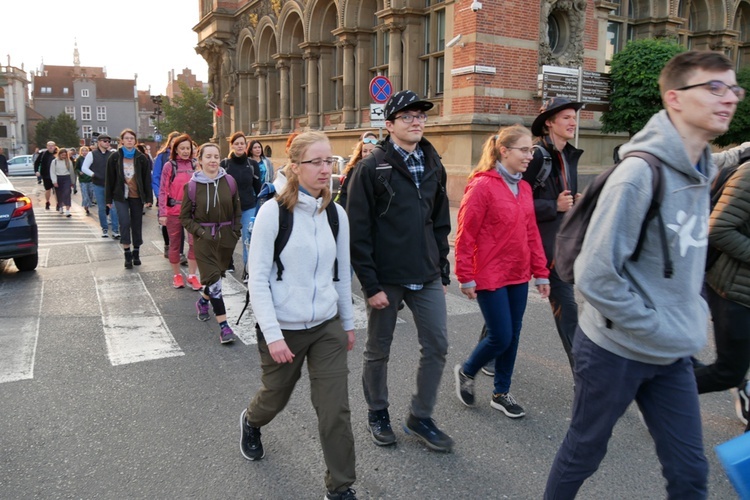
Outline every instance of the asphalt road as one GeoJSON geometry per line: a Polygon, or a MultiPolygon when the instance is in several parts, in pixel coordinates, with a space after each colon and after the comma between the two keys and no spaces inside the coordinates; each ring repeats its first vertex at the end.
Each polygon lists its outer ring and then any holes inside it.
{"type": "MultiPolygon", "coordinates": [[[[309,380],[304,374],[286,410],[262,430],[266,459],[249,463],[239,454],[239,414],[259,387],[260,366],[249,316],[238,330],[241,341],[220,346],[216,321],[200,322],[195,318],[196,291],[171,288],[171,271],[160,250],[155,210],[147,210],[142,267],[126,271],[116,241],[102,238],[95,215],[85,217],[77,196],[71,220],[43,210],[43,198],[34,179],[13,179],[32,197],[40,223],[41,264],[35,273],[18,273],[11,261],[0,261],[0,499],[53,498],[115,499],[132,498],[322,498],[325,467],[318,441],[315,413],[309,401],[309,380]],[[117,342],[128,335],[141,335],[135,343],[117,342]]],[[[435,415],[436,422],[456,440],[451,454],[433,453],[401,430],[415,382],[418,346],[411,314],[403,310],[396,332],[389,371],[391,414],[398,439],[396,447],[380,448],[372,444],[365,427],[366,411],[360,381],[364,329],[357,329],[358,341],[350,356],[350,400],[356,445],[358,498],[493,499],[540,499],[550,465],[567,429],[573,390],[571,373],[554,327],[548,304],[531,292],[511,391],[528,412],[524,419],[511,420],[489,406],[492,385],[490,377],[477,376],[478,406],[469,410],[455,396],[451,367],[465,359],[475,344],[483,321],[476,305],[462,297],[454,283],[448,295],[450,350],[435,415]]],[[[631,407],[617,425],[602,467],[581,489],[579,499],[664,498],[664,483],[650,436],[631,407]]],[[[735,415],[732,396],[727,392],[701,396],[706,453],[710,462],[710,499],[737,498],[712,449],[744,430],[735,415]]],[[[227,281],[231,320],[244,299],[242,285],[231,276],[227,281]]],[[[358,325],[363,326],[363,301],[357,299],[358,325]]],[[[710,348],[701,354],[703,361],[711,359],[710,348]]]]}

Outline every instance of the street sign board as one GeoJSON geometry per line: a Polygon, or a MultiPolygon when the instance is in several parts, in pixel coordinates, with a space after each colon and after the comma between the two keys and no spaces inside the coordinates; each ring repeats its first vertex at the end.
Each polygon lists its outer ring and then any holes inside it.
{"type": "Polygon", "coordinates": [[[585,109],[592,111],[605,111],[609,109],[609,99],[611,92],[611,78],[609,74],[589,71],[580,71],[575,68],[568,68],[544,65],[542,76],[542,99],[547,99],[553,97],[564,97],[571,100],[585,103],[585,109]]]}
{"type": "Polygon", "coordinates": [[[384,76],[376,76],[371,80],[369,88],[370,94],[373,100],[377,103],[385,103],[393,93],[393,88],[389,79],[384,76]]]}
{"type": "Polygon", "coordinates": [[[370,123],[371,127],[381,128],[385,128],[384,104],[380,103],[378,104],[370,104],[370,123]]]}

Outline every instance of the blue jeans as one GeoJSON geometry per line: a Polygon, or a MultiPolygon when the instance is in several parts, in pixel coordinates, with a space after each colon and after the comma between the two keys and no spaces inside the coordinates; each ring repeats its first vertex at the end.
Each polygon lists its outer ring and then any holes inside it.
{"type": "Polygon", "coordinates": [[[243,245],[243,263],[245,266],[245,270],[249,272],[248,259],[248,247],[250,243],[251,233],[248,229],[248,227],[250,220],[255,214],[255,208],[253,208],[243,211],[241,217],[241,238],[243,245]]]}
{"type": "Polygon", "coordinates": [[[91,203],[94,198],[93,182],[80,182],[81,191],[82,197],[82,205],[85,209],[91,207],[91,203]]]}
{"type": "Polygon", "coordinates": [[[494,391],[497,395],[509,392],[516,358],[520,333],[528,296],[528,282],[516,285],[511,285],[495,290],[481,290],[477,292],[477,301],[487,326],[487,334],[478,344],[462,367],[465,374],[473,378],[488,361],[495,360],[494,391]]]}
{"type": "Polygon", "coordinates": [[[607,451],[607,445],[614,426],[633,400],[637,403],[656,446],[656,452],[662,466],[662,473],[667,481],[667,497],[671,499],[705,499],[707,495],[707,481],[708,465],[704,453],[700,412],[697,389],[690,357],[682,358],[669,365],[654,365],[626,359],[601,348],[589,339],[579,327],[576,331],[573,345],[575,390],[571,422],[566,436],[553,462],[544,495],[545,499],[573,499],[584,481],[596,471],[607,451]]]}
{"type": "MultiPolygon", "coordinates": [[[[93,187],[97,203],[99,220],[102,230],[107,230],[108,228],[106,213],[106,206],[105,187],[94,184],[93,187]]],[[[114,202],[110,210],[110,215],[112,223],[112,233],[119,233],[119,222],[116,208],[114,202]]]]}

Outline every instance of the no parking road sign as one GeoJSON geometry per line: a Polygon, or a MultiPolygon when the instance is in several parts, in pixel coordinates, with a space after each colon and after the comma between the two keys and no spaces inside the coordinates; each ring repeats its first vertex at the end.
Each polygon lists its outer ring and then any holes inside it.
{"type": "Polygon", "coordinates": [[[389,79],[384,76],[376,76],[371,80],[369,88],[372,99],[377,103],[385,103],[393,93],[392,91],[393,87],[389,79]]]}

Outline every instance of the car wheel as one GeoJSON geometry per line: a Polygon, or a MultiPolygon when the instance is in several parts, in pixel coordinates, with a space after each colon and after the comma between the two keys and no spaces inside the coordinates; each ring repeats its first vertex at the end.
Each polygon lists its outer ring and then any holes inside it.
{"type": "Polygon", "coordinates": [[[37,267],[38,261],[38,254],[34,252],[34,254],[21,257],[15,257],[14,262],[19,271],[25,272],[26,271],[33,271],[37,267]]]}

